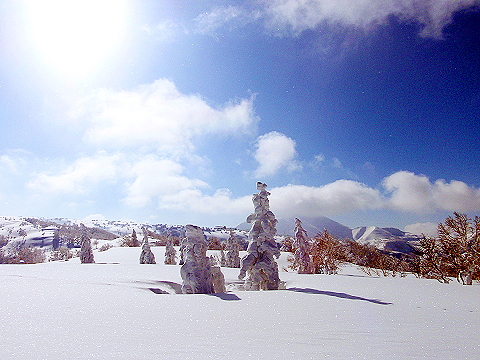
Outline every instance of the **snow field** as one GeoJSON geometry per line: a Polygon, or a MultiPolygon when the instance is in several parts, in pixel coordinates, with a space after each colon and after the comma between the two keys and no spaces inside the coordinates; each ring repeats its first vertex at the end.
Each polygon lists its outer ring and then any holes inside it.
{"type": "MultiPolygon", "coordinates": [[[[138,265],[141,248],[115,248],[95,253],[96,264],[80,264],[78,258],[69,261],[29,265],[0,265],[0,274],[3,321],[0,325],[0,359],[394,359],[478,359],[480,331],[480,285],[464,286],[453,282],[448,285],[425,279],[368,277],[354,267],[345,267],[339,275],[303,275],[280,271],[280,279],[286,282],[287,290],[254,292],[236,290],[217,295],[171,295],[181,282],[179,265],[163,265],[164,247],[152,247],[158,265],[138,265]]],[[[235,286],[238,269],[221,268],[231,289],[235,286]]],[[[280,269],[288,264],[283,253],[279,263],[280,269]]]]}

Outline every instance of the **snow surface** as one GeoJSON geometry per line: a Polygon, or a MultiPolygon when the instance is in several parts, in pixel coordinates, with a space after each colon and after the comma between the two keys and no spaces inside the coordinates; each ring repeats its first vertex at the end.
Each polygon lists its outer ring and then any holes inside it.
{"type": "MultiPolygon", "coordinates": [[[[142,265],[138,264],[141,248],[112,248],[107,251],[95,253],[96,264],[80,264],[78,257],[69,261],[29,265],[0,265],[1,291],[3,321],[0,325],[0,359],[383,359],[478,359],[480,347],[480,285],[463,286],[454,282],[448,285],[411,276],[400,278],[369,277],[352,266],[344,268],[340,275],[303,275],[281,271],[280,278],[286,282],[287,290],[256,292],[240,291],[236,279],[239,269],[221,268],[232,292],[213,295],[188,295],[174,294],[181,282],[179,265],[142,265]]],[[[165,247],[151,247],[157,259],[163,259],[165,247]]],[[[287,266],[286,254],[281,254],[280,268],[287,266]]]]}

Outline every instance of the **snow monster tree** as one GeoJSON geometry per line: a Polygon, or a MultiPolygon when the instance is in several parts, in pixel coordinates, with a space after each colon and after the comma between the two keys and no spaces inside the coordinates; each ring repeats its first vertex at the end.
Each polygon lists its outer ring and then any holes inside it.
{"type": "Polygon", "coordinates": [[[274,259],[280,257],[280,252],[274,238],[276,234],[276,225],[277,221],[274,214],[270,210],[268,197],[270,194],[266,189],[267,185],[261,182],[257,182],[257,189],[259,192],[253,195],[252,199],[254,206],[255,212],[248,216],[246,221],[253,224],[249,234],[249,238],[250,242],[247,250],[248,254],[242,258],[239,279],[245,279],[244,286],[245,290],[278,290],[280,282],[278,271],[278,266],[274,259]]]}
{"type": "Polygon", "coordinates": [[[90,239],[87,233],[87,229],[84,224],[80,224],[81,234],[81,248],[79,257],[82,264],[85,263],[95,263],[94,258],[93,251],[92,251],[90,239]]]}
{"type": "Polygon", "coordinates": [[[215,293],[215,287],[221,288],[218,283],[221,272],[218,275],[218,270],[214,275],[212,272],[210,260],[206,255],[207,245],[202,229],[200,227],[192,225],[186,225],[186,239],[184,243],[184,258],[185,262],[182,266],[180,271],[183,282],[182,291],[185,294],[206,294],[215,293]]]}
{"type": "Polygon", "coordinates": [[[233,231],[230,231],[230,235],[227,241],[226,248],[227,253],[226,256],[226,264],[225,262],[226,267],[235,268],[240,268],[240,259],[239,255],[240,247],[233,231]]]}
{"type": "Polygon", "coordinates": [[[148,234],[146,228],[142,228],[143,233],[144,237],[143,238],[142,251],[140,255],[140,264],[156,264],[155,256],[151,250],[148,238],[148,234]]]}
{"type": "Polygon", "coordinates": [[[173,239],[172,239],[170,234],[169,233],[167,240],[165,248],[165,253],[164,264],[169,265],[176,265],[176,251],[174,247],[173,246],[173,239]]]}
{"type": "Polygon", "coordinates": [[[313,273],[313,269],[311,263],[309,252],[309,245],[308,236],[306,232],[303,228],[299,219],[295,217],[295,221],[294,238],[293,247],[296,249],[294,255],[293,262],[291,267],[298,270],[296,271],[300,274],[309,274],[313,273]]]}

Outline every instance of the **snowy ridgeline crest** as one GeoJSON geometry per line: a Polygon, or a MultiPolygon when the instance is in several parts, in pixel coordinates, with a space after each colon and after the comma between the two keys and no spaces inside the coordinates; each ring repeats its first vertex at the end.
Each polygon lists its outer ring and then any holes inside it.
{"type": "Polygon", "coordinates": [[[248,254],[241,259],[241,267],[239,279],[245,279],[244,284],[245,290],[278,290],[280,283],[278,271],[278,266],[273,257],[279,258],[280,252],[274,238],[276,234],[276,230],[275,226],[277,222],[275,216],[270,210],[268,197],[270,194],[266,189],[267,185],[257,181],[257,189],[259,192],[253,195],[252,199],[254,206],[255,212],[248,216],[247,223],[253,223],[249,234],[250,243],[247,250],[248,254]]]}
{"type": "Polygon", "coordinates": [[[182,253],[184,262],[181,268],[180,273],[183,281],[182,290],[183,294],[208,294],[225,292],[225,282],[223,274],[218,266],[212,266],[210,259],[206,254],[207,250],[207,244],[202,229],[194,225],[186,225],[186,237],[182,244],[182,253]]]}

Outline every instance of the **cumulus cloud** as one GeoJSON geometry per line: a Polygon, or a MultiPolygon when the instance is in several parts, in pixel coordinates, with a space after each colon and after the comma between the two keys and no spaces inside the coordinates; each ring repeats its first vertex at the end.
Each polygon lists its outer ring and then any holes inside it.
{"type": "Polygon", "coordinates": [[[150,155],[133,165],[130,174],[135,180],[127,185],[127,195],[125,199],[126,204],[135,207],[141,207],[146,205],[155,198],[160,198],[164,195],[176,194],[186,189],[193,190],[199,187],[208,187],[206,183],[197,179],[191,179],[183,175],[184,168],[178,163],[170,159],[158,159],[155,155],[150,155]]]}
{"type": "Polygon", "coordinates": [[[411,172],[404,171],[400,171],[385,178],[383,182],[384,187],[391,195],[387,205],[396,210],[414,212],[431,212],[439,210],[464,212],[480,210],[480,190],[469,186],[463,182],[454,180],[449,183],[442,179],[436,180],[433,184],[425,175],[417,175],[411,172]]]}
{"type": "Polygon", "coordinates": [[[85,137],[89,143],[97,145],[123,149],[143,147],[170,154],[183,155],[192,151],[194,147],[192,140],[196,137],[207,134],[230,134],[249,133],[255,126],[257,120],[253,108],[253,98],[233,101],[220,108],[213,108],[200,96],[196,94],[183,94],[176,87],[174,83],[166,79],[161,79],[150,84],[144,85],[130,91],[99,90],[80,103],[72,114],[75,117],[85,116],[88,127],[85,137]]]}
{"type": "Polygon", "coordinates": [[[271,200],[272,208],[278,215],[283,217],[290,216],[302,216],[309,217],[329,215],[336,215],[350,212],[358,210],[375,209],[382,207],[384,201],[379,191],[371,188],[359,182],[348,180],[338,180],[334,182],[320,187],[312,187],[300,185],[288,185],[271,189],[271,200]]]}
{"type": "Polygon", "coordinates": [[[44,172],[35,175],[34,179],[26,185],[31,189],[48,193],[73,193],[71,194],[87,193],[92,186],[106,180],[114,180],[117,176],[120,168],[119,163],[122,158],[118,155],[109,155],[101,153],[91,157],[83,157],[78,159],[64,170],[57,174],[51,174],[44,172]]]}
{"type": "Polygon", "coordinates": [[[269,19],[271,26],[289,28],[295,33],[308,29],[313,29],[322,24],[338,25],[366,29],[386,23],[389,17],[393,15],[405,20],[414,21],[423,26],[421,36],[441,37],[443,27],[451,21],[453,13],[457,11],[479,3],[479,0],[436,0],[432,1],[418,0],[358,0],[354,1],[348,0],[270,0],[263,2],[265,11],[269,19]]]}
{"type": "Polygon", "coordinates": [[[219,214],[248,214],[252,209],[251,195],[238,198],[233,198],[230,189],[219,189],[212,195],[205,195],[198,189],[186,189],[174,194],[166,195],[162,197],[160,207],[167,209],[187,211],[193,211],[198,213],[219,214]]]}
{"type": "Polygon", "coordinates": [[[430,236],[434,237],[438,236],[438,232],[437,229],[438,223],[426,222],[424,223],[418,223],[412,224],[405,226],[405,231],[413,234],[430,236]]]}
{"type": "Polygon", "coordinates": [[[295,141],[283,134],[274,131],[258,137],[256,144],[256,151],[254,155],[255,158],[259,164],[255,174],[258,177],[265,177],[274,175],[283,168],[285,168],[289,171],[299,170],[301,167],[295,159],[297,155],[295,141]]]}

